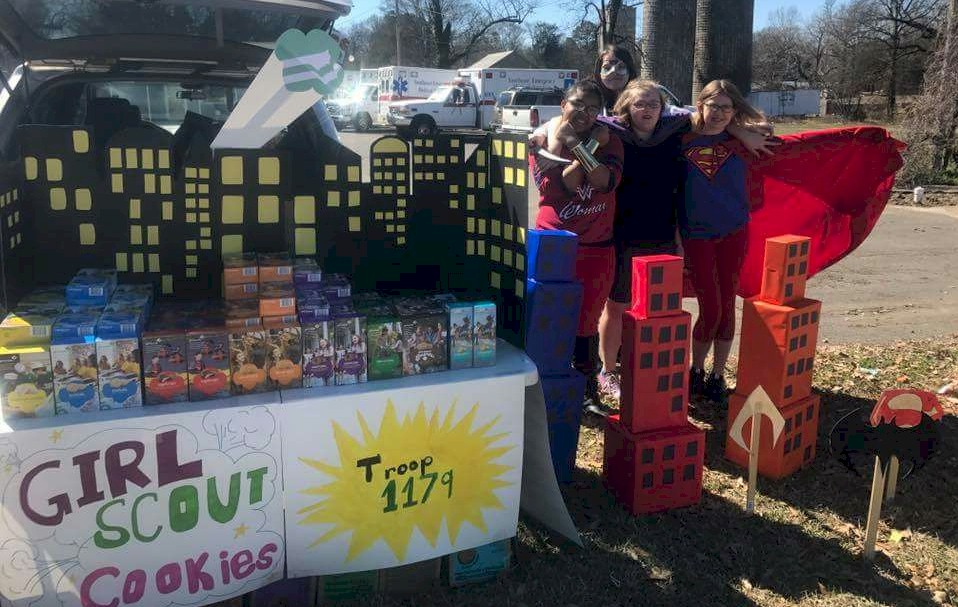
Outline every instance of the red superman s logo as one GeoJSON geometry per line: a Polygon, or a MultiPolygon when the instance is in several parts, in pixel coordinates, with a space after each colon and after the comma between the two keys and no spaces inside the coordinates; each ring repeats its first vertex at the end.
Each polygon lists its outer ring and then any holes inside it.
{"type": "Polygon", "coordinates": [[[710,146],[694,146],[687,149],[685,153],[689,161],[699,169],[707,178],[712,179],[732,154],[728,148],[721,144],[710,146]]]}

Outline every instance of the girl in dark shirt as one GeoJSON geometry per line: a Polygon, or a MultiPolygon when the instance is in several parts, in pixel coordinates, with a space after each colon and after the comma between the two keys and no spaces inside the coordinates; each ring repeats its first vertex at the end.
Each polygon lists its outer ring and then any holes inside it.
{"type": "Polygon", "coordinates": [[[625,168],[617,196],[623,203],[617,206],[613,225],[616,260],[613,285],[599,324],[600,350],[602,369],[597,379],[599,388],[606,398],[617,401],[619,397],[619,381],[615,369],[622,338],[622,317],[631,301],[631,263],[634,256],[677,253],[678,248],[676,234],[676,218],[681,200],[681,186],[685,178],[686,164],[681,153],[681,137],[689,128],[689,111],[668,106],[661,90],[655,82],[636,80],[629,83],[616,102],[611,119],[601,119],[623,142],[625,168]]]}

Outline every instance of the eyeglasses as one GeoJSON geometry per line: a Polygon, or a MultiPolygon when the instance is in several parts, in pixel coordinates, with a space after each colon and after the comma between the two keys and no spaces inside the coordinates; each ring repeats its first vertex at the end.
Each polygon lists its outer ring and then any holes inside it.
{"type": "Polygon", "coordinates": [[[648,103],[642,102],[635,102],[630,106],[638,110],[652,110],[657,111],[661,109],[661,102],[652,102],[648,103]]]}
{"type": "Polygon", "coordinates": [[[601,112],[601,108],[597,106],[586,106],[583,102],[572,100],[567,100],[567,104],[576,112],[585,112],[592,117],[597,117],[601,112]]]}
{"type": "Polygon", "coordinates": [[[703,105],[711,111],[718,112],[720,111],[726,114],[731,113],[735,111],[734,105],[723,105],[712,103],[706,103],[703,105]]]}

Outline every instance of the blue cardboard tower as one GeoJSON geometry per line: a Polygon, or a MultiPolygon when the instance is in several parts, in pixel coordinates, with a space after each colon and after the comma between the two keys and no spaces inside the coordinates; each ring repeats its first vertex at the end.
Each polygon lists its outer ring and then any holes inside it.
{"type": "Polygon", "coordinates": [[[575,279],[575,261],[578,237],[572,232],[549,230],[529,230],[527,247],[528,265],[525,318],[526,326],[525,351],[538,367],[545,399],[553,464],[559,482],[571,482],[575,461],[586,378],[571,368],[579,312],[582,300],[583,288],[575,279]]]}

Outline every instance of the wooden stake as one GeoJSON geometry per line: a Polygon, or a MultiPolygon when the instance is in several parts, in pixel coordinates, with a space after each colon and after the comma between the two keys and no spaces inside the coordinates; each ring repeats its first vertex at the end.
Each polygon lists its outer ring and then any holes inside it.
{"type": "Polygon", "coordinates": [[[868,560],[874,560],[878,529],[878,525],[881,513],[882,501],[885,485],[885,471],[881,464],[880,459],[876,456],[875,461],[871,494],[869,506],[864,545],[864,557],[868,560]]]}
{"type": "Polygon", "coordinates": [[[890,504],[894,499],[896,495],[897,484],[899,473],[899,460],[897,456],[892,456],[889,461],[887,476],[887,481],[884,499],[886,505],[890,504]]]}
{"type": "Polygon", "coordinates": [[[749,448],[749,476],[747,492],[746,512],[750,514],[754,513],[757,484],[761,417],[761,413],[757,407],[752,416],[751,438],[749,448]]]}

